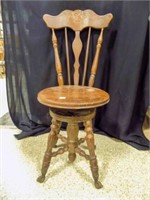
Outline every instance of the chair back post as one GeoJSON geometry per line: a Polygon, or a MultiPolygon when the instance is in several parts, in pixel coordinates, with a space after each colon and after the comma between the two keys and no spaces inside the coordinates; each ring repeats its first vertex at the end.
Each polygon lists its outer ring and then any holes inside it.
{"type": "Polygon", "coordinates": [[[54,29],[52,29],[52,40],[54,51],[55,59],[55,63],[57,74],[57,76],[58,82],[60,86],[63,85],[64,85],[64,81],[62,73],[62,67],[58,51],[58,46],[57,37],[56,37],[54,29]]]}
{"type": "Polygon", "coordinates": [[[105,29],[102,28],[100,35],[97,42],[96,51],[92,66],[91,71],[91,73],[88,86],[92,87],[94,85],[95,77],[97,70],[99,58],[102,44],[103,40],[103,30],[105,29]]]}

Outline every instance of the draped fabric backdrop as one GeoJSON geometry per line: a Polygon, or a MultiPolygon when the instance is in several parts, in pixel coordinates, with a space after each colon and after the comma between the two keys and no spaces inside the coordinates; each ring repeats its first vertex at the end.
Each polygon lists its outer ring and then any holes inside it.
{"type": "MultiPolygon", "coordinates": [[[[22,131],[17,137],[19,139],[48,132],[51,121],[48,112],[48,108],[37,102],[37,93],[42,89],[46,87],[57,85],[54,63],[54,57],[51,40],[51,32],[46,26],[42,18],[44,13],[55,15],[59,14],[63,9],[91,9],[100,14],[112,13],[114,18],[109,28],[105,30],[103,47],[102,49],[98,72],[94,86],[106,90],[110,95],[111,99],[109,104],[103,107],[97,109],[96,117],[93,123],[95,131],[99,134],[105,134],[112,137],[118,138],[133,146],[138,149],[149,150],[149,142],[145,137],[142,131],[142,126],[148,105],[148,60],[149,56],[148,49],[148,16],[149,10],[148,1],[119,1],[41,1],[2,1],[2,11],[5,46],[6,74],[7,84],[7,91],[9,111],[14,124],[22,131]]],[[[59,37],[60,53],[63,57],[64,51],[64,47],[62,43],[63,38],[59,37]]],[[[92,37],[93,44],[96,44],[96,37],[92,37]]]]}

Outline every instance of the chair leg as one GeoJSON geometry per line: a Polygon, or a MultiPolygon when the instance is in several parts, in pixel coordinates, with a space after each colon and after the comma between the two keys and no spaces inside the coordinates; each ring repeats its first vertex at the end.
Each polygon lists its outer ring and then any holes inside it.
{"type": "Polygon", "coordinates": [[[98,189],[102,187],[102,185],[98,180],[99,176],[98,169],[97,161],[95,153],[94,137],[92,126],[92,121],[90,120],[88,121],[87,121],[84,123],[85,129],[87,135],[86,136],[86,140],[90,156],[90,163],[92,175],[95,183],[95,187],[98,189]]]}
{"type": "Polygon", "coordinates": [[[75,148],[78,146],[78,134],[79,130],[78,123],[68,123],[67,128],[67,133],[68,137],[67,141],[69,154],[68,157],[70,162],[73,162],[76,158],[75,148]]]}
{"type": "Polygon", "coordinates": [[[52,148],[55,146],[58,139],[57,134],[59,133],[61,122],[58,121],[54,119],[52,119],[52,122],[51,129],[50,133],[48,137],[47,148],[44,156],[43,161],[41,172],[41,177],[40,175],[37,179],[37,181],[41,183],[44,182],[46,173],[47,173],[48,168],[50,164],[52,151],[52,148]]]}
{"type": "Polygon", "coordinates": [[[56,134],[52,137],[54,137],[53,140],[52,147],[55,148],[58,146],[56,145],[58,140],[58,135],[60,131],[60,129],[62,122],[57,121],[56,124],[57,122],[57,126],[55,132],[56,130],[56,134]]]}

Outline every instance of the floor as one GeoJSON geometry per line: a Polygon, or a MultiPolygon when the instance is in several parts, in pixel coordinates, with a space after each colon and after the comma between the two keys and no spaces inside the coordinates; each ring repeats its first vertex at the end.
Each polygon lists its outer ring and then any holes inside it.
{"type": "Polygon", "coordinates": [[[3,78],[0,78],[0,117],[1,117],[6,113],[8,112],[7,100],[6,91],[6,80],[3,75],[3,78]]]}
{"type": "MultiPolygon", "coordinates": [[[[100,177],[99,178],[103,185],[102,189],[98,190],[94,187],[89,164],[85,159],[79,156],[73,164],[69,164],[67,160],[67,154],[53,158],[45,182],[41,184],[35,181],[39,174],[40,176],[40,171],[43,154],[45,150],[47,137],[48,134],[41,135],[37,137],[32,137],[21,140],[16,140],[13,134],[19,134],[20,131],[14,126],[10,127],[4,126],[0,126],[0,154],[1,158],[0,173],[0,200],[150,200],[150,151],[140,151],[116,139],[114,139],[101,135],[95,135],[96,141],[96,150],[99,168],[100,177]]],[[[1,117],[8,111],[6,97],[5,80],[0,79],[0,102],[0,115],[1,117]]],[[[85,133],[80,132],[80,136],[85,133]]],[[[64,135],[67,133],[63,132],[61,133],[64,135]]],[[[82,148],[85,148],[84,143],[82,148]]]]}

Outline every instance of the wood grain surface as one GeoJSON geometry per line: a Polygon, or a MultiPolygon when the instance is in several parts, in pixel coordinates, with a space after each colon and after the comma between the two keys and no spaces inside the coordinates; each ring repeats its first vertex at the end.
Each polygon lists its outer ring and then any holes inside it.
{"type": "Polygon", "coordinates": [[[38,101],[47,106],[57,108],[74,109],[91,108],[100,106],[105,104],[108,103],[109,99],[109,94],[104,91],[97,88],[85,86],[77,86],[71,85],[73,86],[64,85],[66,86],[59,86],[47,88],[39,92],[38,97],[38,101]]]}

